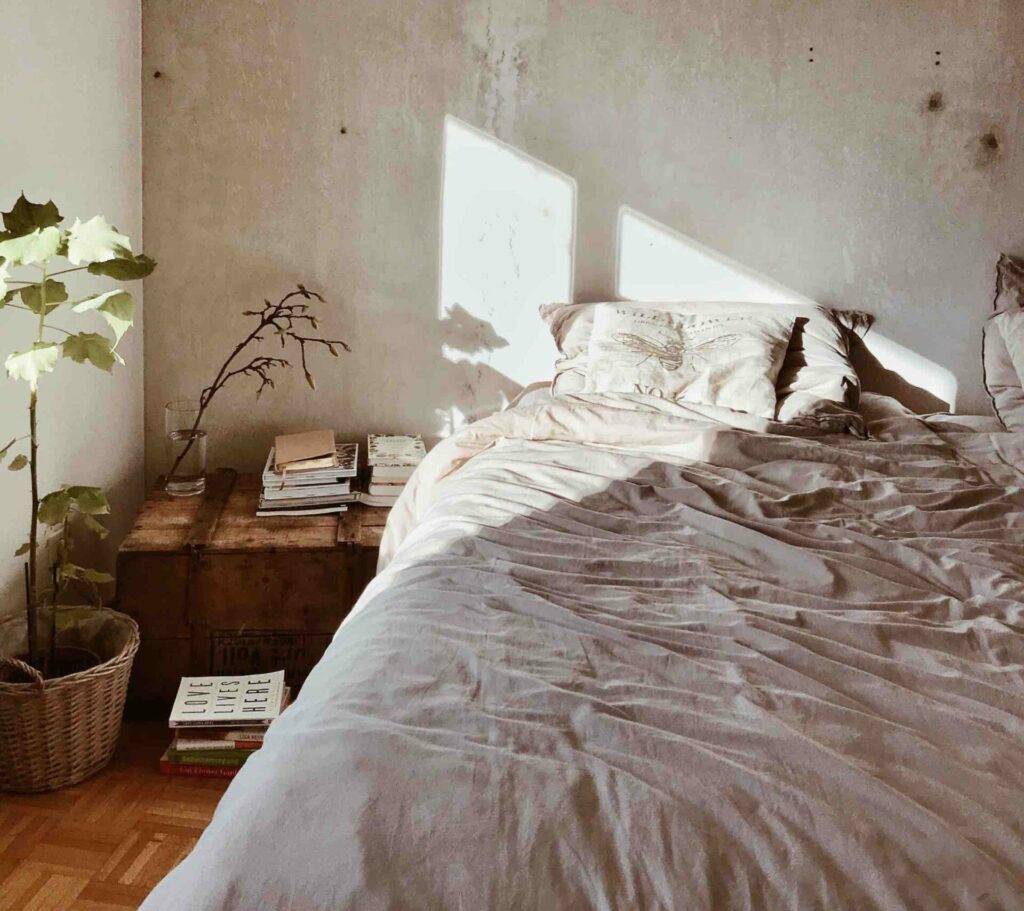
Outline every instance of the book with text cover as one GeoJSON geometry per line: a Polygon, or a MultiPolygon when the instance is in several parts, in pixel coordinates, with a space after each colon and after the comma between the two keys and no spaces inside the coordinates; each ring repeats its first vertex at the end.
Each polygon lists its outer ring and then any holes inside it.
{"type": "Polygon", "coordinates": [[[233,778],[242,766],[207,765],[195,763],[177,763],[169,760],[169,748],[160,758],[158,765],[158,770],[160,774],[179,777],[202,777],[233,778]]]}
{"type": "Polygon", "coordinates": [[[206,750],[184,751],[178,749],[172,745],[167,750],[164,755],[167,761],[180,765],[195,765],[239,767],[256,751],[250,750],[206,750]]]}
{"type": "Polygon", "coordinates": [[[170,728],[215,726],[219,727],[230,726],[235,727],[266,726],[278,716],[286,703],[283,670],[266,674],[189,677],[182,678],[171,712],[169,723],[170,728]]]}
{"type": "Polygon", "coordinates": [[[180,727],[172,743],[172,748],[180,752],[203,750],[217,751],[226,750],[255,750],[261,748],[265,734],[264,729],[254,728],[231,729],[227,728],[205,728],[201,731],[191,731],[180,727]]]}
{"type": "Polygon", "coordinates": [[[424,443],[420,435],[395,435],[369,434],[368,439],[368,462],[375,470],[379,467],[395,467],[416,466],[426,454],[424,443]]]}

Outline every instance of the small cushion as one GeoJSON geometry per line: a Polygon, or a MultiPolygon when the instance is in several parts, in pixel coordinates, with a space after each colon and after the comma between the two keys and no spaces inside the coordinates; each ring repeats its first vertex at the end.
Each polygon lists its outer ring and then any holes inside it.
{"type": "Polygon", "coordinates": [[[1024,382],[1024,310],[1016,310],[998,314],[993,320],[1002,338],[1018,382],[1024,382]]]}
{"type": "Polygon", "coordinates": [[[993,308],[998,312],[1015,309],[1024,309],[1024,261],[1002,253],[997,264],[996,275],[996,295],[993,308]]]}
{"type": "Polygon", "coordinates": [[[1024,310],[1015,309],[995,314],[987,323],[983,331],[983,363],[985,384],[997,415],[1004,426],[1009,430],[1024,430],[1024,352],[1024,310]]]}
{"type": "Polygon", "coordinates": [[[983,328],[983,366],[984,382],[999,420],[1009,430],[1024,430],[1024,373],[1021,368],[1024,357],[1024,341],[1020,315],[1024,310],[1024,263],[1003,253],[997,263],[995,305],[996,311],[983,328]]]}

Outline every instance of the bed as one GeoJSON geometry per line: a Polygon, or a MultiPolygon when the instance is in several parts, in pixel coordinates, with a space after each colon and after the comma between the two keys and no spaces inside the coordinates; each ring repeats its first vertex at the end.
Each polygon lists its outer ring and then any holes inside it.
{"type": "Polygon", "coordinates": [[[378,574],[298,696],[230,787],[195,850],[151,894],[144,911],[598,908],[602,909],[1024,909],[1024,438],[984,419],[921,419],[885,397],[865,396],[861,408],[871,439],[789,426],[730,412],[651,400],[639,409],[615,394],[536,396],[450,436],[429,454],[390,519],[378,574]]]}

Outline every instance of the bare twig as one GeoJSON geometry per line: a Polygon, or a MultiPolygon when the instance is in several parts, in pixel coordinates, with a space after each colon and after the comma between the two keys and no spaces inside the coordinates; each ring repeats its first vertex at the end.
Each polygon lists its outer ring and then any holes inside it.
{"type": "Polygon", "coordinates": [[[271,332],[279,338],[282,349],[291,341],[298,344],[301,364],[307,384],[315,390],[315,381],[307,363],[307,346],[323,346],[334,357],[338,356],[338,347],[351,352],[350,346],[342,340],[322,338],[318,336],[301,334],[297,327],[308,327],[316,332],[319,328],[318,320],[305,301],[314,300],[323,303],[325,299],[318,293],[298,284],[296,289],[286,294],[276,304],[264,299],[262,309],[242,311],[244,316],[258,317],[257,324],[241,342],[236,345],[217,373],[212,383],[203,389],[199,398],[199,410],[184,447],[177,456],[168,474],[168,481],[172,478],[193,445],[206,410],[214,396],[234,377],[248,375],[259,379],[257,398],[266,387],[275,388],[272,371],[291,366],[290,362],[283,358],[258,355],[241,367],[231,368],[235,360],[251,343],[264,341],[267,333],[271,332]]]}

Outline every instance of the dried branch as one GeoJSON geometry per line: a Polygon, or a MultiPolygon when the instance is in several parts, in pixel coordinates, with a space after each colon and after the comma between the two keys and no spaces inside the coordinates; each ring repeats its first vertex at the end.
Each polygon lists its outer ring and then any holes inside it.
{"type": "Polygon", "coordinates": [[[202,390],[199,400],[199,410],[185,446],[178,455],[168,474],[168,480],[173,476],[193,445],[206,410],[215,395],[234,377],[247,375],[259,379],[257,399],[266,387],[275,388],[272,372],[278,369],[292,366],[287,359],[258,355],[242,367],[231,368],[235,360],[250,344],[264,341],[270,331],[279,339],[282,348],[286,348],[290,341],[298,344],[301,364],[305,378],[311,389],[315,389],[315,381],[307,362],[307,346],[322,346],[333,356],[338,357],[338,347],[350,353],[351,347],[342,340],[302,334],[300,329],[318,331],[319,323],[306,301],[326,302],[321,295],[298,284],[296,289],[287,293],[276,304],[265,299],[260,310],[243,310],[243,315],[257,318],[257,324],[242,341],[236,345],[219,370],[211,384],[202,390]]]}

